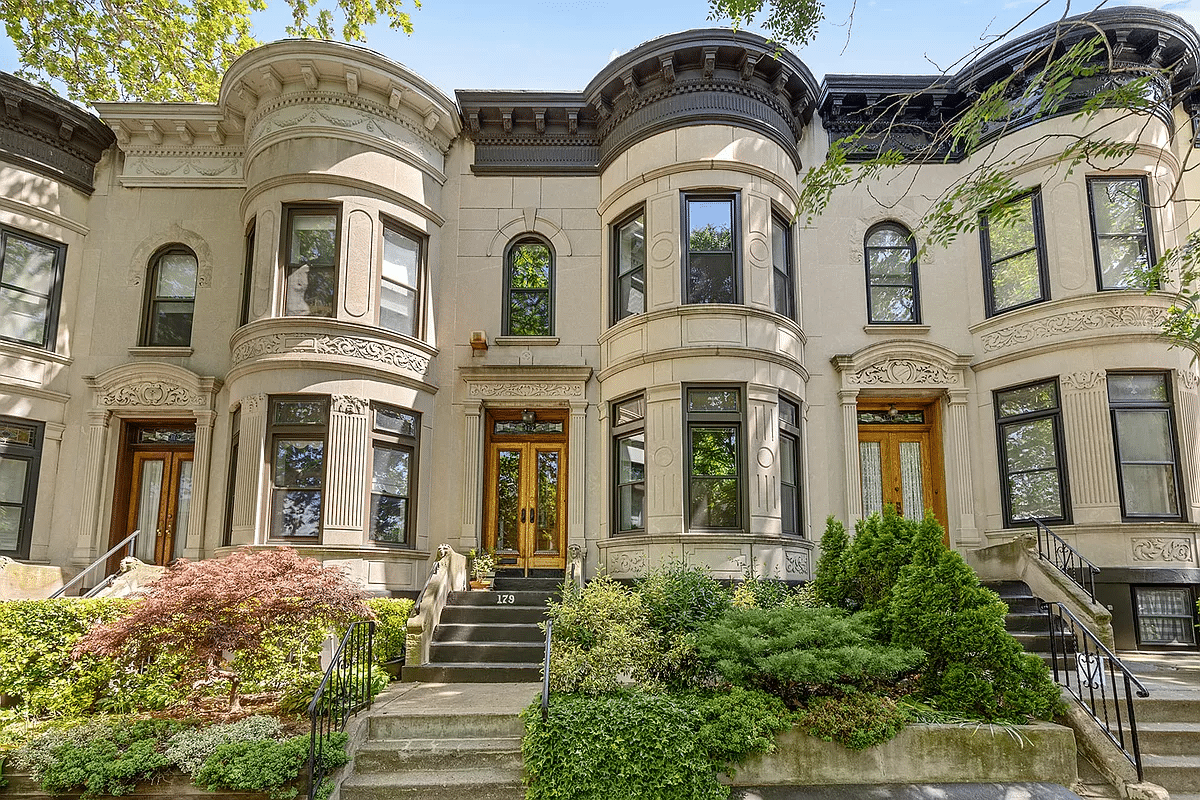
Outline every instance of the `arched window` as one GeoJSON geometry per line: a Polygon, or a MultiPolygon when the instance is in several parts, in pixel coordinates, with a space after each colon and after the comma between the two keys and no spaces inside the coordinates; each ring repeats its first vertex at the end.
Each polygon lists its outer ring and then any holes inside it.
{"type": "Polygon", "coordinates": [[[549,244],[540,238],[529,235],[514,240],[507,249],[505,257],[504,284],[505,301],[503,327],[504,336],[553,336],[553,301],[554,261],[553,252],[549,244]]]}
{"type": "Polygon", "coordinates": [[[171,245],[160,250],[151,261],[147,286],[146,311],[142,345],[154,347],[186,347],[191,345],[191,339],[197,278],[197,258],[193,251],[182,245],[171,245]]]}
{"type": "Polygon", "coordinates": [[[911,232],[898,223],[886,222],[872,226],[865,238],[865,252],[868,322],[874,324],[914,324],[920,322],[920,316],[916,245],[911,232]]]}

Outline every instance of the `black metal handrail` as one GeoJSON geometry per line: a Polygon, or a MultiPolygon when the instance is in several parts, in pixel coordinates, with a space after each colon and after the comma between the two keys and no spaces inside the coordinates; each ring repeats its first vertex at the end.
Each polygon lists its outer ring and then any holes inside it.
{"type": "Polygon", "coordinates": [[[550,664],[552,633],[552,618],[547,618],[545,624],[545,642],[543,672],[543,681],[541,703],[541,713],[543,722],[548,718],[549,706],[550,682],[550,664]]]}
{"type": "MultiPolygon", "coordinates": [[[[95,568],[106,561],[123,547],[127,547],[126,557],[133,555],[136,544],[136,540],[140,533],[140,529],[133,532],[96,559],[67,583],[50,595],[50,599],[64,596],[67,591],[80,582],[95,568]]],[[[116,575],[107,577],[108,583],[116,575]]],[[[91,596],[90,593],[84,596],[91,596]]]]}
{"type": "Polygon", "coordinates": [[[1052,672],[1056,683],[1066,688],[1135,767],[1139,781],[1143,780],[1143,766],[1133,701],[1134,693],[1140,698],[1149,697],[1149,692],[1121,661],[1063,604],[1055,602],[1042,605],[1048,614],[1052,672]],[[1123,698],[1118,696],[1118,679],[1123,682],[1123,698]]]}
{"type": "Polygon", "coordinates": [[[352,624],[346,632],[308,708],[311,727],[310,748],[308,758],[308,800],[314,800],[318,788],[327,775],[323,760],[317,756],[326,752],[333,733],[343,731],[350,716],[369,706],[372,699],[374,621],[360,621],[352,624]]]}
{"type": "Polygon", "coordinates": [[[1039,557],[1049,562],[1087,593],[1093,602],[1095,602],[1095,576],[1101,571],[1098,567],[1083,556],[1042,522],[1034,518],[1037,531],[1038,549],[1039,557]]]}

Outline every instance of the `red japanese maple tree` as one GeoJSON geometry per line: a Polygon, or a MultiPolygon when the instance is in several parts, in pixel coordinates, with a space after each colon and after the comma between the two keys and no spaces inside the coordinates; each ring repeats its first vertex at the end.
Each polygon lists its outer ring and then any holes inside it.
{"type": "Polygon", "coordinates": [[[192,562],[181,560],[170,566],[126,616],[92,629],[76,645],[74,653],[126,658],[135,664],[166,650],[185,653],[206,669],[208,679],[222,678],[230,681],[230,710],[240,710],[237,673],[221,665],[227,653],[261,650],[264,633],[278,626],[297,627],[314,620],[336,624],[369,617],[362,588],[350,580],[344,571],[301,556],[288,547],[256,551],[242,549],[225,558],[192,562]]]}

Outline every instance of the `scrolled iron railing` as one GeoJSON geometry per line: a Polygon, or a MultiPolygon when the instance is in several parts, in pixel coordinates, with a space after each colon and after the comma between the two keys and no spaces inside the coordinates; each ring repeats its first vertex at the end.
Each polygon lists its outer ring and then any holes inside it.
{"type": "Polygon", "coordinates": [[[1050,639],[1051,665],[1055,682],[1066,688],[1136,769],[1139,782],[1143,779],[1143,768],[1133,698],[1149,698],[1149,692],[1121,661],[1063,604],[1055,602],[1042,605],[1048,616],[1050,639]],[[1119,682],[1122,690],[1118,696],[1119,682]]]}
{"type": "Polygon", "coordinates": [[[1088,594],[1094,604],[1095,601],[1095,577],[1101,570],[1083,556],[1042,522],[1034,518],[1037,531],[1038,549],[1039,557],[1049,562],[1088,594]]]}
{"type": "Polygon", "coordinates": [[[328,774],[321,757],[329,747],[332,734],[343,731],[350,716],[369,706],[373,698],[373,640],[376,622],[369,620],[352,623],[343,637],[308,708],[311,727],[310,749],[308,756],[308,800],[314,800],[318,789],[328,774]]]}

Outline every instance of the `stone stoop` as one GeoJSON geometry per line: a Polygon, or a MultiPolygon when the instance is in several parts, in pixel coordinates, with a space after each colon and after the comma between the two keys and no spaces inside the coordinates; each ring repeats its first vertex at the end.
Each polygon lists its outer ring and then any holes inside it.
{"type": "Polygon", "coordinates": [[[354,753],[352,771],[340,786],[340,800],[388,800],[419,797],[423,800],[523,800],[521,738],[524,726],[516,714],[465,712],[442,714],[384,714],[371,717],[366,741],[354,753]]]}
{"type": "Polygon", "coordinates": [[[1142,752],[1145,780],[1160,785],[1168,790],[1172,800],[1200,800],[1200,699],[1193,690],[1190,697],[1182,696],[1182,692],[1162,692],[1151,689],[1151,698],[1134,700],[1140,748],[1142,752]]]}

